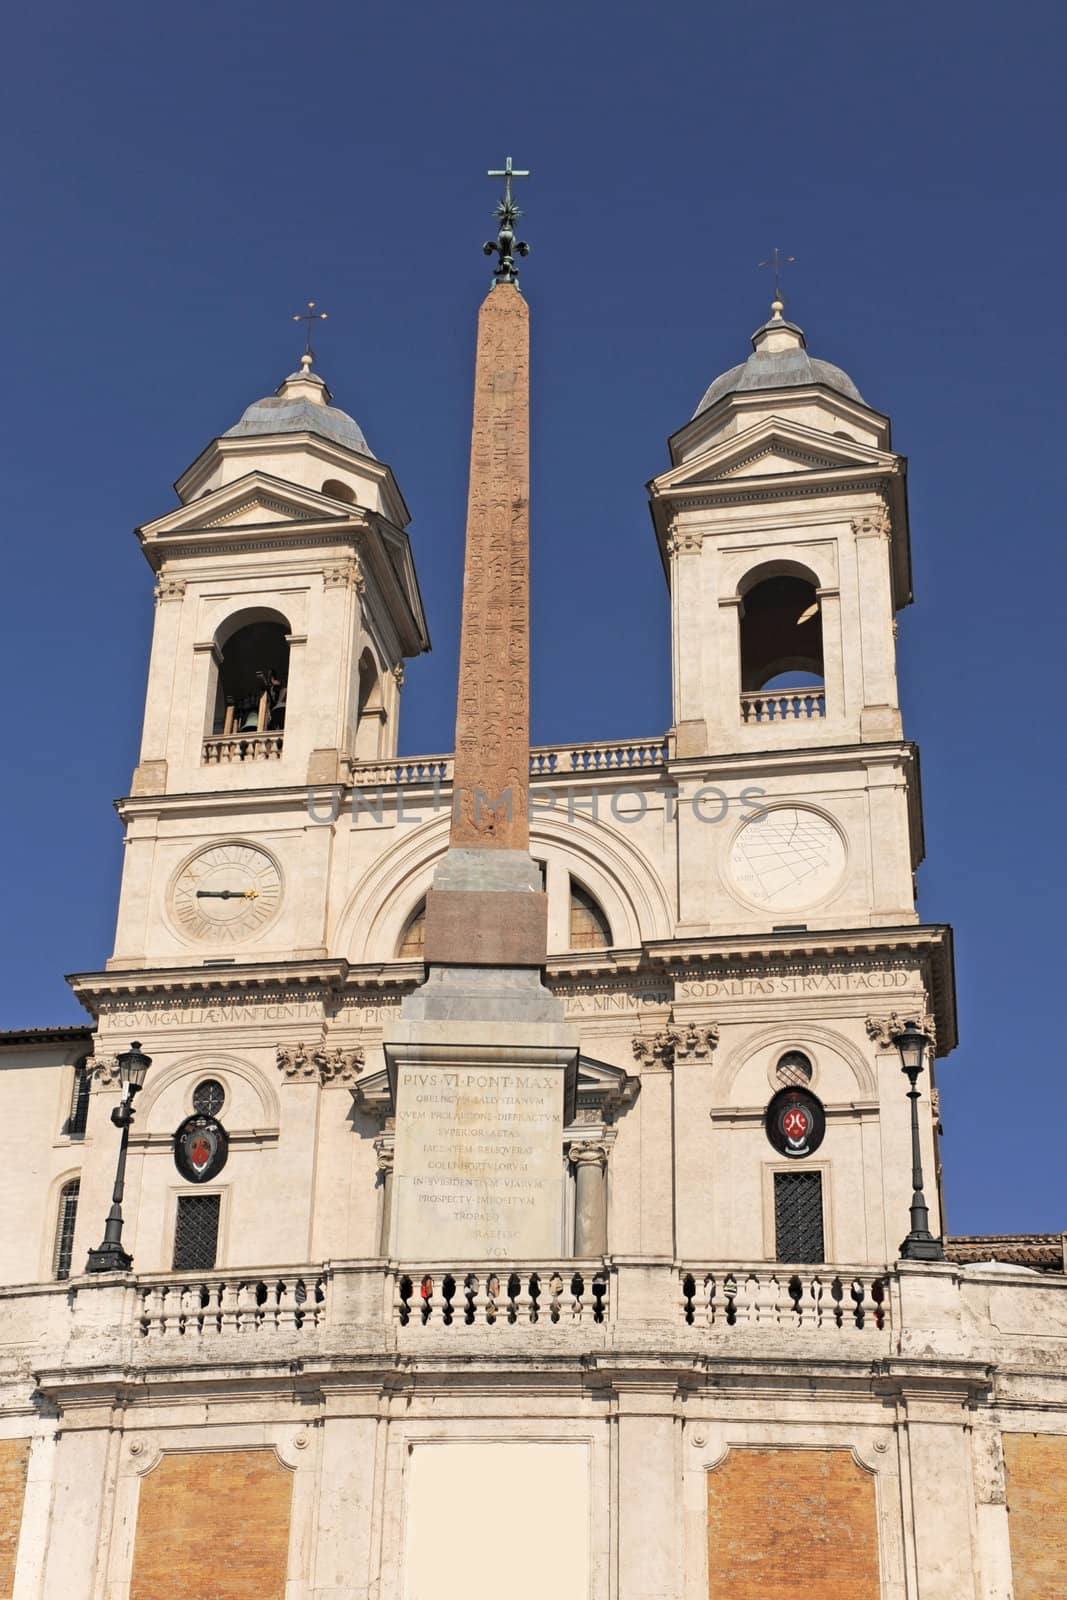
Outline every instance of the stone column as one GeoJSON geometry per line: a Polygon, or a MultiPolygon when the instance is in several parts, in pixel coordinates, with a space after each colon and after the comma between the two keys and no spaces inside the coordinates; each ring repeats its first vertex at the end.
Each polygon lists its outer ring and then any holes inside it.
{"type": "Polygon", "coordinates": [[[384,1257],[389,1257],[392,1213],[392,1200],[394,1157],[394,1148],[392,1143],[387,1144],[378,1139],[375,1143],[377,1154],[377,1170],[380,1175],[382,1196],[380,1216],[379,1247],[379,1254],[384,1257]]]}
{"type": "Polygon", "coordinates": [[[575,1209],[574,1255],[579,1258],[604,1256],[607,1250],[606,1172],[608,1151],[605,1145],[580,1143],[571,1146],[570,1159],[575,1169],[576,1194],[575,1209]]]}

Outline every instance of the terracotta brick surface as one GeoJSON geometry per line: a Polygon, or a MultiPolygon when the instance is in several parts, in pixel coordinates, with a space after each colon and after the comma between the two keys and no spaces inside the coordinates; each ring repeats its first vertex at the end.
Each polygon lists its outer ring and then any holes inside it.
{"type": "Polygon", "coordinates": [[[1010,1542],[1014,1584],[1014,1600],[1063,1600],[1067,1592],[1067,1436],[1035,1434],[1004,1434],[1003,1439],[1007,1484],[1010,1542]]]}
{"type": "Polygon", "coordinates": [[[0,1440],[0,1597],[9,1597],[12,1593],[15,1565],[23,1508],[30,1445],[28,1440],[0,1440]]]}
{"type": "Polygon", "coordinates": [[[731,1451],[722,1466],[708,1475],[709,1600],[767,1600],[804,1593],[805,1600],[837,1600],[845,1594],[852,1600],[878,1600],[880,1589],[874,1479],[857,1464],[848,1450],[738,1450],[731,1451]]]}
{"type": "Polygon", "coordinates": [[[165,1455],[141,1485],[129,1600],[252,1600],[284,1600],[287,1572],[292,1474],[282,1467],[271,1450],[257,1450],[165,1455]]]}

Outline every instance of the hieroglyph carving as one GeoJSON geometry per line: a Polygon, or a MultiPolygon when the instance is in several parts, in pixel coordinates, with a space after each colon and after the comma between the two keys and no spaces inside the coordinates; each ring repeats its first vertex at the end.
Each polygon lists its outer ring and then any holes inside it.
{"type": "Polygon", "coordinates": [[[525,850],[528,846],[527,793],[529,762],[529,568],[528,557],[529,491],[529,322],[527,305],[516,287],[501,283],[490,292],[479,313],[466,544],[454,778],[455,807],[451,827],[451,845],[461,847],[484,845],[525,850]]]}

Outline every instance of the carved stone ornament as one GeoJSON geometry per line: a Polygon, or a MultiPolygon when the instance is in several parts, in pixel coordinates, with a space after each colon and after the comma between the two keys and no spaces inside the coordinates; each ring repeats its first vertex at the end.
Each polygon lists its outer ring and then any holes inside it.
{"type": "Polygon", "coordinates": [[[185,595],[187,584],[184,578],[167,576],[163,573],[159,573],[154,590],[154,595],[157,602],[172,600],[181,600],[185,595]]]}
{"type": "Polygon", "coordinates": [[[92,1083],[95,1087],[103,1089],[115,1087],[120,1083],[120,1078],[116,1056],[95,1056],[86,1061],[86,1067],[92,1083]]]}
{"type": "Polygon", "coordinates": [[[325,588],[353,587],[360,596],[365,592],[365,579],[359,558],[353,557],[346,561],[329,566],[324,569],[323,578],[325,588]]]}
{"type": "Polygon", "coordinates": [[[698,532],[691,530],[682,530],[672,529],[668,534],[666,541],[666,548],[668,555],[672,556],[681,552],[689,552],[702,549],[702,535],[698,532]]]}
{"type": "Polygon", "coordinates": [[[309,1049],[302,1042],[292,1047],[277,1045],[277,1065],[288,1082],[317,1081],[322,1085],[354,1082],[363,1068],[365,1056],[361,1047],[348,1048],[336,1047],[329,1049],[320,1044],[309,1049]]]}
{"type": "Polygon", "coordinates": [[[353,1083],[363,1068],[365,1058],[363,1048],[356,1046],[351,1048],[335,1047],[331,1049],[320,1048],[313,1053],[312,1059],[316,1066],[320,1082],[324,1085],[331,1083],[353,1083]]]}
{"type": "Polygon", "coordinates": [[[608,1160],[608,1148],[601,1143],[571,1143],[569,1151],[569,1160],[576,1168],[585,1165],[595,1165],[602,1171],[606,1168],[608,1160]]]}
{"type": "Polygon", "coordinates": [[[681,1041],[675,1052],[677,1057],[705,1058],[710,1056],[719,1042],[719,1026],[715,1024],[697,1024],[690,1021],[683,1030],[681,1041]]]}
{"type": "Polygon", "coordinates": [[[894,1046],[896,1037],[907,1025],[917,1026],[930,1040],[930,1056],[936,1055],[936,1026],[933,1017],[924,1012],[902,1013],[893,1012],[887,1017],[867,1017],[866,1026],[869,1037],[883,1048],[887,1049],[894,1046]]]}
{"type": "Polygon", "coordinates": [[[391,670],[398,691],[403,689],[405,678],[405,671],[403,662],[394,666],[391,670]]]}
{"type": "Polygon", "coordinates": [[[376,1140],[375,1147],[377,1162],[377,1170],[384,1175],[390,1174],[394,1170],[395,1151],[392,1143],[387,1144],[376,1140]]]}
{"type": "Polygon", "coordinates": [[[673,1025],[673,1015],[666,1027],[650,1036],[638,1035],[633,1038],[632,1045],[635,1058],[648,1063],[657,1062],[668,1069],[673,1069],[676,1052],[683,1042],[683,1036],[679,1029],[673,1025]]]}
{"type": "Polygon", "coordinates": [[[873,536],[888,537],[891,532],[891,521],[887,511],[883,509],[875,512],[865,513],[851,520],[851,526],[854,536],[873,536]]]}

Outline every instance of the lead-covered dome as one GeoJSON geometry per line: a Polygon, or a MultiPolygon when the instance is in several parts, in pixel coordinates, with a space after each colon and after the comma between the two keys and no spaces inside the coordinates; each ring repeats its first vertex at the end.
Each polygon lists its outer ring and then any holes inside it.
{"type": "Polygon", "coordinates": [[[717,377],[706,391],[693,415],[700,415],[725,396],[736,392],[822,384],[837,391],[862,404],[866,403],[849,375],[834,364],[808,356],[803,330],[798,326],[783,319],[781,299],[772,304],[772,318],[752,335],[753,354],[744,362],[717,377]]]}
{"type": "Polygon", "coordinates": [[[246,409],[237,423],[227,431],[224,438],[308,431],[314,433],[359,454],[373,458],[373,454],[359,425],[349,414],[329,403],[332,396],[324,380],[310,370],[310,362],[305,358],[302,371],[291,374],[273,395],[257,400],[246,409]]]}

